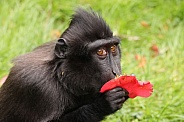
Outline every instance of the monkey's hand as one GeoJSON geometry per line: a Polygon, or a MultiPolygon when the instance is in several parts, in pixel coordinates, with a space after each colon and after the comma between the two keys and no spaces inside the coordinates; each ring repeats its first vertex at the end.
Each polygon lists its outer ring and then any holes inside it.
{"type": "Polygon", "coordinates": [[[83,122],[95,122],[103,120],[105,116],[106,116],[113,113],[122,107],[122,105],[128,98],[128,93],[125,89],[118,87],[117,87],[113,89],[105,92],[103,93],[99,93],[99,97],[97,94],[97,97],[92,103],[83,105],[80,107],[62,116],[61,115],[60,121],[63,122],[70,122],[74,121],[83,122]],[[82,120],[79,118],[83,118],[82,120]]]}
{"type": "Polygon", "coordinates": [[[113,113],[121,108],[123,104],[129,97],[128,98],[128,93],[125,89],[118,87],[115,88],[104,93],[103,95],[104,99],[105,97],[104,102],[102,102],[103,100],[100,102],[105,103],[103,107],[107,109],[109,110],[104,110],[109,113],[106,113],[107,115],[113,113]]]}

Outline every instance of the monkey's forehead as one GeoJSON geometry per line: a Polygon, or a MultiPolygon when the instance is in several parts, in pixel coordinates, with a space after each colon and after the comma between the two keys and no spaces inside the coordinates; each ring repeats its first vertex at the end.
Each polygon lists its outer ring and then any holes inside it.
{"type": "Polygon", "coordinates": [[[120,43],[120,39],[117,37],[111,37],[113,38],[104,39],[100,39],[93,42],[90,42],[87,46],[89,50],[93,50],[94,49],[105,45],[118,44],[120,43]]]}

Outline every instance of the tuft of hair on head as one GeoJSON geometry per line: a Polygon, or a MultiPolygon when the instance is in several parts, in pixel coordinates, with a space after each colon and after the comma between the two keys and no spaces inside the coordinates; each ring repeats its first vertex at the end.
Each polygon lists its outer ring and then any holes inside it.
{"type": "Polygon", "coordinates": [[[109,38],[113,36],[113,34],[109,27],[99,14],[95,13],[92,9],[88,10],[85,10],[81,8],[78,8],[72,16],[71,21],[69,26],[64,32],[61,36],[61,37],[66,39],[68,43],[75,44],[75,42],[83,44],[86,43],[92,42],[99,39],[104,39],[109,38]]]}

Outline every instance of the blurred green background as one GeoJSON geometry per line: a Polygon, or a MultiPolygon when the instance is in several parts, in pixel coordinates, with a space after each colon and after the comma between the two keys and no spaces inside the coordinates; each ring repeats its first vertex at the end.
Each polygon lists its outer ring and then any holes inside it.
{"type": "Polygon", "coordinates": [[[81,6],[85,8],[91,8],[100,13],[102,16],[110,26],[114,33],[114,35],[118,35],[122,39],[121,43],[122,53],[122,72],[128,74],[134,73],[138,79],[151,81],[154,85],[154,91],[152,96],[146,99],[142,98],[129,99],[124,105],[121,110],[117,111],[115,114],[108,116],[104,122],[184,122],[184,41],[184,0],[67,0],[0,0],[0,77],[2,77],[8,73],[12,65],[11,61],[14,57],[32,50],[34,48],[43,43],[57,38],[67,27],[69,23],[71,14],[75,8],[81,6]]]}

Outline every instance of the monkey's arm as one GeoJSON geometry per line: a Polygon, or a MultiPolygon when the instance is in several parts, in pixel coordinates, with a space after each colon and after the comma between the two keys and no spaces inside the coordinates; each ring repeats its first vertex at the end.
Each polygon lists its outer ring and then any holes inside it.
{"type": "Polygon", "coordinates": [[[58,107],[57,105],[58,101],[57,100],[58,96],[57,89],[56,91],[57,86],[54,82],[52,77],[46,76],[44,75],[46,71],[46,69],[43,65],[32,67],[31,66],[33,65],[27,65],[27,67],[23,67],[23,63],[22,66],[20,65],[13,67],[6,81],[0,89],[0,122],[34,122],[47,121],[52,119],[55,115],[56,111],[58,107]]]}
{"type": "Polygon", "coordinates": [[[103,118],[107,115],[114,113],[117,110],[121,108],[123,103],[127,100],[128,96],[127,98],[128,93],[124,89],[117,87],[105,93],[100,95],[100,97],[96,99],[93,103],[85,105],[84,105],[73,111],[66,114],[60,118],[60,121],[63,122],[70,122],[74,121],[79,122],[97,122],[103,120],[103,118]]]}

